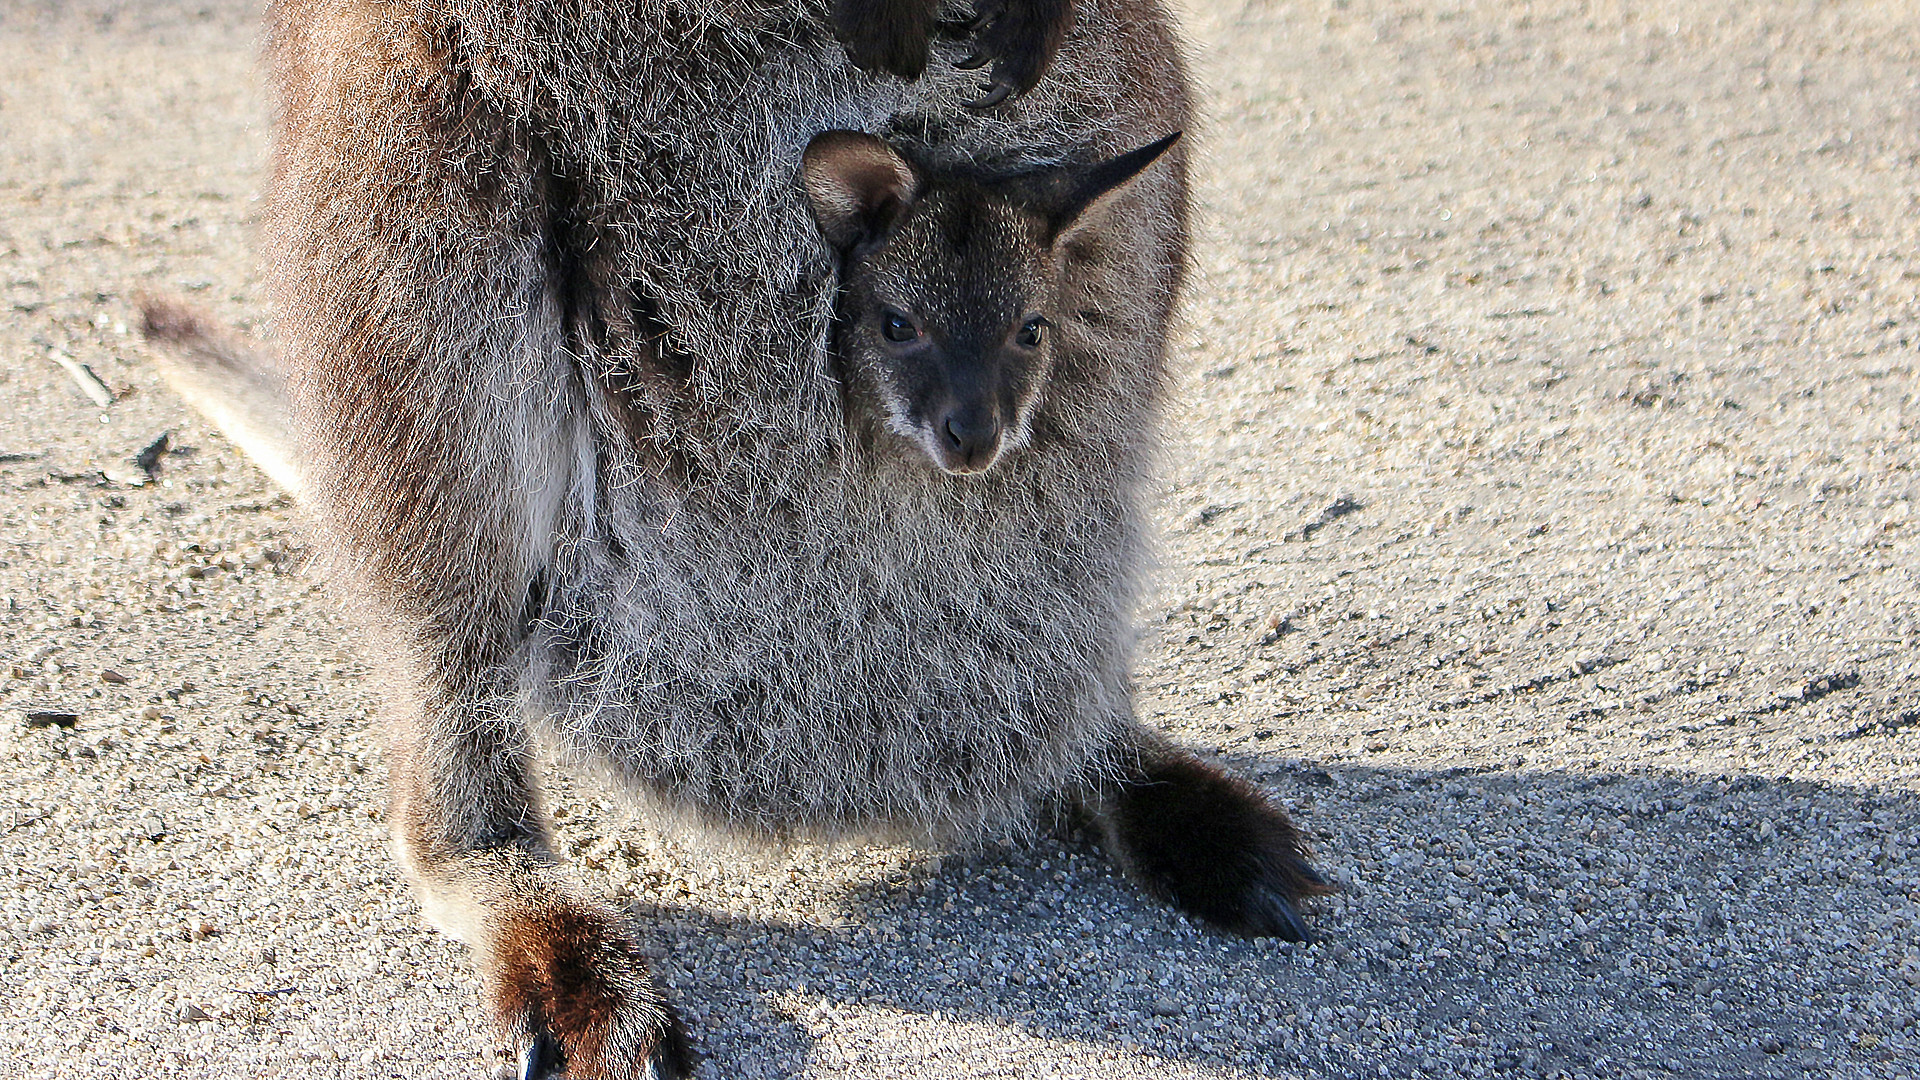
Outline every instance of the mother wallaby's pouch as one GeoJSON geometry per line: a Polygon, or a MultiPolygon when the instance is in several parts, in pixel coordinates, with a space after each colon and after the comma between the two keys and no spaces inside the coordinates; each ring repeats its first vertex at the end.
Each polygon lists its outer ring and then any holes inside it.
{"type": "Polygon", "coordinates": [[[1182,60],[1164,12],[1146,3],[1084,2],[1049,74],[1033,91],[986,112],[966,108],[978,77],[938,62],[915,84],[852,67],[817,3],[684,0],[339,5],[287,0],[274,6],[270,54],[284,102],[267,222],[300,427],[321,518],[353,581],[392,630],[428,710],[534,705],[568,742],[650,791],[709,820],[761,832],[871,830],[944,837],[997,825],[1078,776],[1129,715],[1129,619],[1142,543],[1136,493],[1148,475],[1167,324],[1185,258],[1184,173],[1179,163],[1131,189],[1106,226],[1076,241],[1058,369],[1027,452],[982,477],[955,478],[853,436],[828,343],[835,266],[795,177],[806,143],[829,127],[875,131],[957,159],[1017,164],[1103,158],[1189,124],[1182,60]]]}

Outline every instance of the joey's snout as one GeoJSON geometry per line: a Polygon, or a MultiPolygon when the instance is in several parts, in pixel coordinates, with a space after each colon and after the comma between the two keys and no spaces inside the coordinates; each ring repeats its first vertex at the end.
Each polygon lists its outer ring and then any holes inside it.
{"type": "Polygon", "coordinates": [[[955,406],[945,410],[934,423],[935,463],[946,472],[957,474],[970,474],[983,472],[992,466],[1000,452],[1004,427],[999,418],[989,407],[976,406],[955,406]]]}
{"type": "Polygon", "coordinates": [[[986,473],[1029,444],[1030,415],[1047,374],[1046,357],[1036,350],[1030,355],[1009,355],[1004,351],[982,351],[955,344],[937,332],[917,339],[907,348],[864,354],[859,377],[871,381],[884,408],[886,426],[905,439],[934,468],[953,477],[986,473]]]}

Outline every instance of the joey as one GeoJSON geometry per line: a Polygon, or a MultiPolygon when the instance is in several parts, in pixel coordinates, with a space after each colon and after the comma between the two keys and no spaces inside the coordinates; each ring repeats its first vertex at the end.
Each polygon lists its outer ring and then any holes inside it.
{"type": "Polygon", "coordinates": [[[958,475],[982,473],[1032,439],[1032,411],[1052,372],[1052,339],[1062,332],[1060,278],[1070,233],[1099,225],[1101,204],[1176,143],[1178,132],[1111,160],[993,177],[953,171],[930,173],[876,135],[830,130],[811,141],[801,168],[811,207],[824,235],[841,252],[843,281],[836,330],[840,356],[861,398],[876,402],[885,428],[915,444],[939,470],[958,475]]]}

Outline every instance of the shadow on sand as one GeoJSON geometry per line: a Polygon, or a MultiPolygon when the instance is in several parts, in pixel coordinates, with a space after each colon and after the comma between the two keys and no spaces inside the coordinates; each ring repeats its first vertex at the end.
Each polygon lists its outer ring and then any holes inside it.
{"type": "Polygon", "coordinates": [[[1021,1075],[1028,1048],[1094,1059],[1142,1053],[1175,1071],[1224,1076],[1885,1075],[1914,1052],[1914,994],[1899,963],[1920,912],[1920,874],[1903,849],[1920,825],[1920,799],[1905,793],[1748,778],[1727,781],[1674,775],[1304,767],[1269,778],[1318,834],[1321,861],[1344,885],[1313,921],[1321,940],[1309,947],[1207,934],[1134,891],[1083,836],[1055,836],[915,869],[839,896],[845,925],[832,929],[733,919],[671,904],[635,912],[673,956],[710,955],[719,940],[722,962],[699,970],[669,961],[660,972],[700,1027],[729,1032],[711,1056],[715,1076],[789,1075],[808,1069],[864,1076],[910,1075],[933,1041],[885,1037],[923,1023],[939,1030],[938,1050],[971,1075],[1021,1075]]]}

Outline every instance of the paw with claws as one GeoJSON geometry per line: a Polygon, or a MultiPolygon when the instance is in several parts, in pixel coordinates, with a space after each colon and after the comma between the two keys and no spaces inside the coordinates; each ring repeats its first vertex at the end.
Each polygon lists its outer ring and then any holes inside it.
{"type": "Polygon", "coordinates": [[[955,65],[967,71],[991,66],[980,97],[967,102],[968,107],[986,109],[1032,89],[1043,78],[1072,26],[1074,9],[1070,0],[979,0],[975,21],[968,28],[974,51],[955,65]]]}
{"type": "Polygon", "coordinates": [[[971,42],[971,53],[956,65],[966,71],[990,67],[979,96],[967,102],[968,107],[984,110],[1032,89],[1044,76],[1073,24],[1072,0],[979,0],[973,20],[947,24],[937,20],[938,0],[835,0],[832,15],[835,32],[854,64],[869,71],[884,71],[908,80],[918,79],[929,63],[931,42],[936,33],[971,42]]]}

